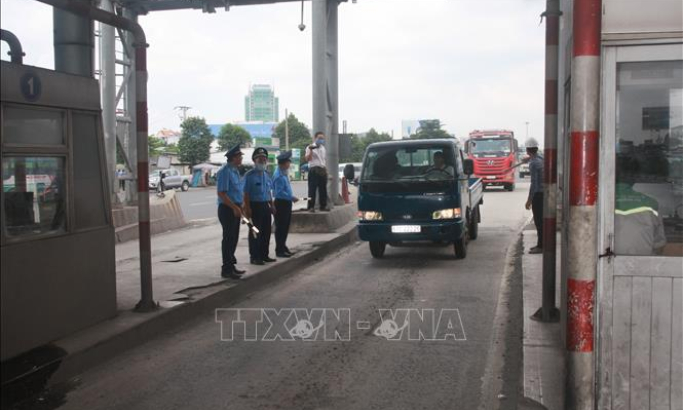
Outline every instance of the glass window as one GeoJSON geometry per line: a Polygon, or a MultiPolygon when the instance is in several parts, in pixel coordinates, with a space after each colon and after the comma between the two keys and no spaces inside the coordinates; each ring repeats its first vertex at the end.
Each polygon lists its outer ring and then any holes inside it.
{"type": "Polygon", "coordinates": [[[75,113],[71,116],[73,120],[73,169],[75,225],[76,229],[83,229],[103,226],[106,222],[104,199],[105,186],[103,186],[98,143],[98,121],[96,115],[75,113]]]}
{"type": "Polygon", "coordinates": [[[12,237],[25,236],[49,233],[65,232],[66,206],[65,159],[61,157],[40,157],[6,156],[2,160],[3,171],[4,225],[7,236],[12,237]]]}
{"type": "Polygon", "coordinates": [[[20,144],[43,145],[64,145],[64,117],[62,112],[37,109],[21,108],[8,106],[4,108],[3,127],[3,136],[5,143],[20,144]]]}
{"type": "Polygon", "coordinates": [[[477,156],[491,157],[508,156],[513,150],[513,143],[511,139],[504,139],[498,138],[486,139],[482,138],[469,141],[469,152],[477,156]]]}
{"type": "Polygon", "coordinates": [[[623,255],[650,255],[683,256],[683,61],[620,63],[617,68],[617,113],[616,126],[617,138],[615,166],[615,253],[623,255]]]}
{"type": "Polygon", "coordinates": [[[454,154],[451,146],[389,146],[376,147],[368,151],[365,164],[363,168],[363,178],[364,182],[379,181],[385,182],[390,181],[452,180],[455,175],[454,168],[454,154]]]}

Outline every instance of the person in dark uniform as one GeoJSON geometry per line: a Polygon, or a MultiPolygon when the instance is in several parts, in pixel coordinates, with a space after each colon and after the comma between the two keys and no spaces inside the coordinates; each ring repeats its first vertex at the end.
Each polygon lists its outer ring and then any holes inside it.
{"type": "Polygon", "coordinates": [[[268,154],[265,148],[260,147],[255,149],[252,158],[254,162],[254,169],[250,170],[245,176],[244,187],[244,211],[247,218],[251,218],[254,225],[259,231],[258,237],[249,236],[249,251],[252,265],[262,265],[266,262],[275,262],[276,260],[269,257],[269,249],[272,221],[271,216],[274,210],[271,193],[272,183],[270,176],[266,170],[267,166],[267,158],[268,154]]]}
{"type": "Polygon", "coordinates": [[[523,161],[529,163],[529,170],[531,182],[529,194],[525,207],[527,210],[531,209],[533,214],[534,223],[537,230],[537,245],[531,248],[529,253],[534,254],[538,254],[543,253],[543,208],[544,204],[543,195],[543,177],[544,167],[543,158],[538,154],[539,146],[531,145],[526,148],[527,156],[523,161]]]}
{"type": "Polygon", "coordinates": [[[218,216],[223,231],[222,238],[222,263],[221,276],[225,278],[240,279],[245,270],[239,270],[236,266],[235,250],[237,245],[242,214],[241,208],[243,204],[243,182],[240,176],[238,167],[241,166],[243,154],[240,150],[240,146],[238,144],[226,153],[228,163],[221,168],[217,174],[218,216]]]}
{"type": "Polygon", "coordinates": [[[293,195],[289,177],[289,170],[291,163],[292,151],[287,151],[277,156],[278,166],[273,177],[273,191],[275,211],[275,223],[276,257],[290,258],[293,254],[286,245],[287,238],[291,221],[292,205],[294,202],[298,202],[298,198],[293,195]]]}

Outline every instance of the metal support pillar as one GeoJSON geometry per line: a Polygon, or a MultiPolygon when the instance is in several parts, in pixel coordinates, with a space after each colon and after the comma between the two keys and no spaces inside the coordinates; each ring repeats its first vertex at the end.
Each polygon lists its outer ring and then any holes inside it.
{"type": "MultiPolygon", "coordinates": [[[[100,24],[99,52],[100,56],[100,83],[105,152],[107,159],[107,168],[110,185],[110,190],[111,202],[118,205],[119,201],[117,194],[119,186],[116,174],[116,154],[117,150],[116,133],[116,69],[115,28],[109,25],[104,24],[100,24]]],[[[114,9],[111,0],[100,0],[100,8],[105,11],[113,13],[114,9]]]]}
{"type": "MultiPolygon", "coordinates": [[[[53,12],[54,36],[54,48],[55,70],[66,73],[91,77],[94,75],[94,38],[93,21],[89,18],[80,16],[61,9],[55,8],[53,12]]],[[[74,2],[89,6],[92,2],[89,0],[74,0],[74,2]]]]}
{"type": "Polygon", "coordinates": [[[560,318],[560,313],[556,306],[556,241],[557,211],[557,150],[558,128],[558,92],[559,56],[558,52],[559,38],[559,19],[561,14],[559,0],[546,0],[546,10],[543,14],[546,20],[545,89],[544,154],[544,178],[543,245],[542,307],[535,313],[533,318],[546,322],[557,322],[560,318]]]}
{"type": "Polygon", "coordinates": [[[323,131],[327,138],[327,167],[330,178],[328,192],[330,206],[342,204],[339,192],[339,178],[338,174],[339,152],[338,113],[338,0],[313,0],[312,9],[312,29],[313,45],[312,49],[313,71],[313,126],[314,132],[323,131]]]}
{"type": "MultiPolygon", "coordinates": [[[[124,68],[124,74],[128,79],[124,87],[124,109],[127,119],[125,124],[126,128],[122,138],[126,156],[130,159],[137,158],[136,110],[136,77],[134,72],[136,63],[135,58],[135,53],[133,52],[134,36],[128,32],[123,32],[122,40],[124,47],[124,60],[128,63],[124,68]]],[[[126,196],[125,201],[127,205],[137,205],[136,180],[128,180],[126,183],[126,196]]],[[[128,8],[123,8],[123,17],[129,20],[137,23],[138,17],[136,12],[128,8]]],[[[131,168],[129,174],[137,179],[137,162],[130,160],[131,168]]]]}
{"type": "Polygon", "coordinates": [[[571,95],[570,173],[567,248],[567,342],[567,382],[566,409],[571,410],[593,410],[595,401],[594,374],[594,339],[595,287],[598,261],[597,216],[599,147],[601,26],[602,0],[574,0],[573,5],[573,53],[571,95]]]}

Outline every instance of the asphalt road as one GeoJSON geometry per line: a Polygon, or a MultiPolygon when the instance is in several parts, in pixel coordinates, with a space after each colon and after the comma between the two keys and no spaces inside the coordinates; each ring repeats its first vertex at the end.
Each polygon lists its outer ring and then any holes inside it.
{"type": "MultiPolygon", "coordinates": [[[[215,187],[208,187],[206,188],[190,188],[187,192],[183,192],[176,190],[185,218],[189,221],[198,219],[217,218],[216,192],[215,187]]],[[[307,181],[292,181],[292,188],[295,196],[302,198],[307,196],[307,181]]]]}
{"type": "MultiPolygon", "coordinates": [[[[349,319],[335,322],[334,328],[343,332],[349,325],[346,341],[325,341],[318,337],[313,341],[244,341],[244,332],[236,331],[233,341],[221,341],[221,326],[210,312],[179,329],[168,332],[82,375],[78,386],[67,394],[64,409],[342,409],[477,409],[483,400],[483,380],[487,377],[503,381],[506,397],[495,404],[507,409],[515,408],[521,349],[521,279],[518,274],[502,287],[510,294],[508,331],[492,343],[496,308],[506,261],[506,249],[517,240],[517,231],[530,215],[523,207],[529,183],[521,183],[516,192],[486,191],[478,240],[470,242],[467,260],[453,260],[453,247],[423,247],[389,248],[384,259],[373,260],[366,243],[361,243],[345,248],[299,273],[259,291],[229,307],[262,309],[315,308],[349,309],[349,319]],[[438,322],[439,336],[451,332],[462,340],[411,340],[400,333],[400,340],[388,340],[377,333],[384,323],[377,309],[435,309],[437,315],[450,309],[459,309],[450,327],[438,322]],[[506,345],[506,364],[495,367],[490,354],[498,342],[506,345]]],[[[219,315],[225,324],[236,318],[234,311],[219,315]]]]}

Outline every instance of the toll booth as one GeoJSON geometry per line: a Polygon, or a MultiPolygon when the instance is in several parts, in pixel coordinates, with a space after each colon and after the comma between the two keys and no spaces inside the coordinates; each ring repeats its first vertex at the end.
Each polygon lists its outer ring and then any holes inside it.
{"type": "Polygon", "coordinates": [[[14,357],[33,348],[46,344],[115,315],[116,299],[114,231],[108,194],[98,81],[92,78],[72,75],[3,61],[1,67],[1,118],[0,137],[2,164],[1,223],[1,361],[14,357]]]}
{"type": "MultiPolygon", "coordinates": [[[[595,409],[680,409],[683,402],[683,4],[678,0],[664,0],[653,2],[602,0],[602,12],[600,74],[599,164],[597,206],[597,279],[595,283],[595,313],[591,318],[594,329],[594,351],[595,409]]],[[[564,153],[564,170],[570,169],[571,91],[572,40],[572,0],[561,0],[562,20],[560,40],[560,96],[559,100],[560,148],[564,153]]],[[[566,279],[568,246],[568,218],[563,219],[562,273],[566,279]]],[[[570,209],[567,188],[562,192],[565,211],[570,209]]],[[[570,187],[569,172],[564,172],[564,187],[570,187]]],[[[567,290],[563,289],[563,307],[567,306],[567,290]]]]}

